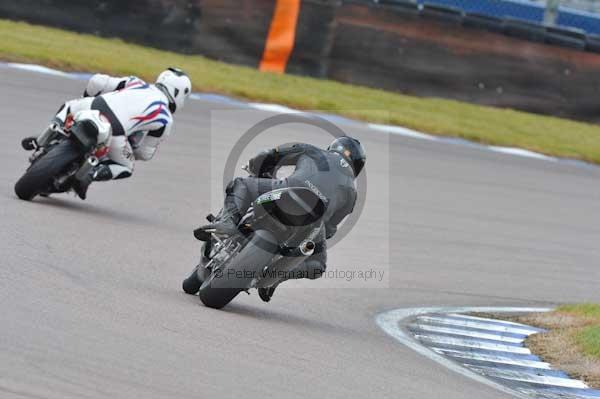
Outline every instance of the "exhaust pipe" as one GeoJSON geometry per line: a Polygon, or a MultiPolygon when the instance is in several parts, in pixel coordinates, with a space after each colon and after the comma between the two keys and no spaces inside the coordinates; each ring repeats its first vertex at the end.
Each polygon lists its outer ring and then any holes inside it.
{"type": "Polygon", "coordinates": [[[315,243],[312,241],[305,241],[305,242],[301,244],[300,249],[301,254],[304,256],[309,256],[313,255],[315,248],[315,243]]]}
{"type": "Polygon", "coordinates": [[[90,156],[87,160],[88,163],[93,167],[97,166],[99,163],[99,161],[97,157],[95,156],[90,156]]]}
{"type": "Polygon", "coordinates": [[[84,179],[91,170],[99,164],[99,162],[98,158],[92,155],[92,156],[88,157],[86,161],[83,165],[77,172],[75,176],[78,180],[80,180],[84,179]]]}

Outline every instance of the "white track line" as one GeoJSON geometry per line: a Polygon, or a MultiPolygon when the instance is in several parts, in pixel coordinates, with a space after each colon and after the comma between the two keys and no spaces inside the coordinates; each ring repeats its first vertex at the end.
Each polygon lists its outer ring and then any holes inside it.
{"type": "Polygon", "coordinates": [[[558,158],[548,156],[543,154],[523,149],[512,147],[488,146],[488,149],[501,153],[514,155],[519,156],[535,158],[543,160],[552,161],[556,161],[558,158]]]}
{"type": "Polygon", "coordinates": [[[539,330],[531,328],[504,326],[492,323],[494,320],[483,321],[463,320],[458,320],[450,318],[431,316],[419,316],[418,319],[421,322],[426,322],[445,325],[463,327],[479,329],[483,330],[501,332],[525,335],[530,335],[538,332],[539,330]]]}
{"type": "Polygon", "coordinates": [[[520,338],[503,336],[501,333],[487,333],[471,331],[457,328],[453,328],[436,326],[419,323],[410,324],[410,327],[425,331],[441,334],[448,334],[474,338],[491,340],[500,342],[520,344],[525,340],[525,337],[520,338]]]}
{"type": "Polygon", "coordinates": [[[407,137],[429,140],[438,140],[438,138],[434,136],[419,132],[406,128],[398,126],[385,125],[377,124],[366,124],[370,129],[387,133],[395,134],[407,137]]]}
{"type": "Polygon", "coordinates": [[[13,68],[18,69],[34,72],[57,76],[65,77],[69,78],[70,76],[69,74],[61,71],[42,66],[38,65],[29,64],[13,63],[8,63],[7,65],[13,68]]]}
{"type": "Polygon", "coordinates": [[[531,354],[531,352],[528,348],[524,347],[491,343],[479,341],[474,339],[449,337],[431,334],[418,334],[414,337],[432,344],[443,345],[450,345],[460,347],[483,350],[503,352],[527,355],[531,354]]]}
{"type": "Polygon", "coordinates": [[[265,103],[247,103],[248,106],[255,109],[267,112],[278,113],[305,113],[302,111],[298,110],[277,104],[265,103]]]}
{"type": "Polygon", "coordinates": [[[470,369],[478,371],[488,376],[514,381],[517,381],[556,387],[585,389],[589,388],[586,384],[579,380],[541,375],[534,374],[517,371],[481,366],[477,366],[465,365],[470,369]]]}
{"type": "Polygon", "coordinates": [[[503,308],[489,307],[459,307],[453,308],[432,307],[428,308],[395,309],[377,315],[375,319],[377,324],[389,335],[404,345],[412,349],[416,352],[459,374],[508,394],[524,399],[531,399],[531,396],[514,390],[495,381],[493,381],[471,370],[464,367],[424,346],[418,341],[408,334],[400,327],[399,323],[407,318],[429,313],[460,313],[479,312],[488,313],[543,312],[552,310],[545,308],[523,308],[507,307],[503,308]]]}
{"type": "Polygon", "coordinates": [[[479,361],[507,365],[519,366],[538,369],[548,370],[552,369],[549,363],[537,361],[520,359],[517,358],[495,355],[476,353],[473,352],[431,347],[431,349],[436,352],[453,358],[479,361]]]}

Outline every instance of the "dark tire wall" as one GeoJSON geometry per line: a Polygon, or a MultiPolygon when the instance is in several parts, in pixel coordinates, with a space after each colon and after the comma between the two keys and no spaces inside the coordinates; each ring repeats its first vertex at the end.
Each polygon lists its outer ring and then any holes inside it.
{"type": "MultiPolygon", "coordinates": [[[[559,46],[550,45],[521,38],[495,33],[490,30],[462,27],[454,23],[397,11],[390,7],[349,4],[338,9],[336,37],[329,62],[328,76],[335,80],[382,88],[420,96],[440,97],[487,105],[512,108],[532,112],[589,121],[600,121],[600,55],[559,46]]],[[[525,27],[513,23],[510,30],[513,35],[524,32],[525,27]]]]}

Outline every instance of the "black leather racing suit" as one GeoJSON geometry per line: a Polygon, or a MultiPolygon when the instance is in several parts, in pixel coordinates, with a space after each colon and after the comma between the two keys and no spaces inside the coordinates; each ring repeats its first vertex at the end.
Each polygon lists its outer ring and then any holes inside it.
{"type": "Polygon", "coordinates": [[[266,192],[285,187],[307,187],[317,194],[326,204],[327,208],[324,215],[325,237],[319,237],[314,254],[289,275],[289,278],[304,278],[315,279],[321,277],[326,268],[326,239],[333,237],[337,230],[337,225],[348,215],[352,213],[357,196],[355,187],[353,170],[340,154],[323,150],[308,144],[293,143],[278,147],[261,153],[249,161],[250,171],[259,177],[270,173],[277,167],[295,165],[295,172],[285,179],[276,179],[256,177],[236,178],[226,187],[225,210],[235,217],[236,221],[243,216],[251,204],[257,197],[266,192]]]}

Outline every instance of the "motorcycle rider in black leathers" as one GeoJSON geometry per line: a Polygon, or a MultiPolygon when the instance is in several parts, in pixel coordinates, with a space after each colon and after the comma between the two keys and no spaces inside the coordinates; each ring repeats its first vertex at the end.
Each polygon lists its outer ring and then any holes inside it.
{"type": "MultiPolygon", "coordinates": [[[[353,211],[357,196],[354,181],[364,167],[366,157],[364,149],[359,141],[347,136],[342,136],[333,141],[326,151],[309,144],[294,143],[285,145],[261,152],[249,161],[248,168],[249,172],[258,177],[235,178],[226,188],[226,196],[222,215],[216,223],[201,227],[193,232],[198,240],[210,241],[210,234],[206,230],[213,229],[222,234],[235,234],[239,222],[253,201],[262,194],[274,190],[287,187],[306,187],[319,196],[326,204],[326,210],[323,219],[325,228],[324,235],[317,239],[315,252],[286,277],[296,279],[301,278],[316,279],[322,276],[326,268],[326,239],[332,238],[337,230],[337,225],[353,211]],[[295,172],[285,179],[276,179],[270,178],[276,168],[295,164],[295,172]]],[[[259,295],[266,303],[271,299],[276,286],[259,289],[259,295]]]]}

